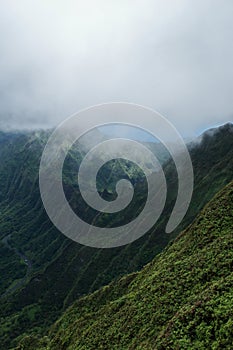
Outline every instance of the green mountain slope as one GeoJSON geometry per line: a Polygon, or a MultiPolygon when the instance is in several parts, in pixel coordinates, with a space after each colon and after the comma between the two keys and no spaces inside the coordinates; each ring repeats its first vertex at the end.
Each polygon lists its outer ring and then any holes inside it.
{"type": "MultiPolygon", "coordinates": [[[[213,135],[205,134],[201,141],[190,149],[191,156],[194,166],[195,184],[193,197],[189,211],[179,228],[171,234],[164,234],[164,229],[176,198],[177,184],[176,172],[172,161],[168,161],[164,166],[169,190],[169,196],[162,216],[154,228],[146,235],[132,244],[123,247],[112,249],[97,249],[85,247],[70,241],[57,231],[48,218],[41,203],[38,185],[38,169],[41,153],[48,137],[46,132],[22,134],[0,134],[0,180],[1,184],[0,193],[0,238],[4,239],[10,235],[8,242],[14,250],[10,250],[2,241],[0,246],[1,272],[1,294],[6,293],[6,297],[0,299],[0,348],[7,349],[17,342],[17,337],[26,332],[34,331],[43,334],[46,330],[72,302],[82,295],[92,292],[120,276],[140,269],[164,249],[171,240],[175,238],[182,229],[191,223],[203,206],[222,188],[233,178],[233,124],[228,124],[218,129],[213,135]],[[12,254],[19,251],[31,262],[32,268],[27,275],[28,267],[18,254],[12,254]]],[[[67,166],[64,179],[66,192],[74,208],[78,206],[79,199],[75,192],[76,188],[72,176],[76,175],[75,164],[78,156],[71,153],[67,161],[67,166]]],[[[105,182],[114,182],[118,175],[122,177],[122,169],[116,165],[114,169],[113,178],[109,177],[108,171],[102,172],[101,185],[103,191],[105,182]]],[[[136,204],[140,202],[144,194],[145,186],[139,182],[139,194],[136,200],[136,204]]],[[[110,185],[110,191],[102,194],[109,196],[114,195],[110,185]]],[[[89,210],[85,215],[94,218],[95,214],[89,210]]],[[[128,216],[136,210],[128,210],[128,216]]],[[[122,168],[127,173],[127,165],[122,168]]]]}
{"type": "Polygon", "coordinates": [[[38,341],[33,336],[25,338],[16,349],[45,349],[54,350],[61,349],[65,350],[130,349],[232,349],[233,339],[233,195],[233,181],[217,195],[204,209],[191,226],[180,234],[174,243],[138,273],[126,276],[88,296],[82,298],[72,305],[51,329],[49,337],[38,341]]]}

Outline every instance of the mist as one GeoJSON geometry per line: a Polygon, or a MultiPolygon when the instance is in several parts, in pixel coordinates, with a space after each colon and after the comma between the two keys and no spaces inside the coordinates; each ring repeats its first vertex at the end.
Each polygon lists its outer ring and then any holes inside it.
{"type": "Polygon", "coordinates": [[[54,0],[48,1],[11,0],[1,3],[0,22],[0,97],[0,129],[30,129],[55,127],[66,118],[79,110],[96,104],[114,101],[134,102],[154,109],[163,115],[186,137],[197,135],[203,130],[233,120],[233,102],[232,98],[233,82],[233,48],[232,41],[233,23],[232,19],[233,5],[231,0],[170,0],[120,1],[106,0],[68,1],[54,0]]]}

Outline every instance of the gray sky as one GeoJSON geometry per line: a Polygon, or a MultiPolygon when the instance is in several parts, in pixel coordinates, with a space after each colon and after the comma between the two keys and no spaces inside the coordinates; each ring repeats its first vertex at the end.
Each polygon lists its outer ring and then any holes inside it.
{"type": "Polygon", "coordinates": [[[204,129],[233,120],[233,0],[87,0],[83,1],[59,0],[1,0],[0,25],[0,128],[34,128],[55,126],[71,114],[91,105],[111,101],[127,101],[152,107],[168,118],[184,136],[191,136],[199,133],[204,129]]]}

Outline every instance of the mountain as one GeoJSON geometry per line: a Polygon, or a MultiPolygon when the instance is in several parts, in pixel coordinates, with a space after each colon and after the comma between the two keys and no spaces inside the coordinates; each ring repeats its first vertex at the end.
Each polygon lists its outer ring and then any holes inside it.
{"type": "Polygon", "coordinates": [[[48,336],[41,340],[32,335],[23,339],[16,350],[44,349],[51,350],[61,349],[66,350],[119,349],[123,350],[138,349],[232,349],[233,335],[233,181],[221,191],[217,194],[188,228],[180,234],[174,242],[139,272],[128,275],[75,302],[51,328],[48,336]]]}
{"type": "MultiPolygon", "coordinates": [[[[72,302],[81,296],[92,292],[109,283],[120,276],[139,270],[165,248],[180,232],[192,222],[203,207],[216,193],[232,180],[233,160],[233,124],[226,124],[210,134],[205,133],[198,142],[189,146],[194,169],[195,180],[193,198],[188,212],[180,226],[171,234],[165,234],[164,230],[177,194],[177,174],[172,160],[167,160],[163,165],[168,185],[168,196],[166,205],[159,221],[146,235],[131,244],[119,248],[99,249],[82,246],[66,238],[52,225],[43,207],[40,197],[38,182],[38,169],[42,152],[50,133],[45,131],[26,133],[0,133],[0,238],[0,255],[1,277],[0,291],[2,296],[0,300],[0,348],[7,349],[15,345],[22,334],[33,332],[43,335],[52,323],[59,317],[72,302]]],[[[129,207],[124,219],[126,221],[136,213],[145,196],[146,185],[137,180],[141,176],[135,168],[130,167],[125,163],[115,163],[112,179],[109,175],[110,166],[103,171],[100,181],[100,188],[103,196],[114,196],[112,185],[118,177],[136,175],[135,186],[137,194],[133,206],[129,207]]],[[[64,171],[64,187],[73,209],[85,208],[80,199],[75,183],[77,164],[83,156],[82,150],[78,148],[69,153],[64,171]]],[[[93,210],[87,209],[86,218],[92,221],[100,219],[93,210]]],[[[103,222],[113,224],[123,218],[119,215],[114,218],[103,218],[103,222]]]]}

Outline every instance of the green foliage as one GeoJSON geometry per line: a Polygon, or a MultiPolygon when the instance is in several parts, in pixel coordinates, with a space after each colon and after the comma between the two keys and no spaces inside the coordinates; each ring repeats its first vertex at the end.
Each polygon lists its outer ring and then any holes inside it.
{"type": "Polygon", "coordinates": [[[192,225],[179,235],[172,245],[159,255],[139,272],[125,277],[75,302],[54,325],[50,331],[49,336],[31,345],[27,338],[22,340],[17,349],[81,350],[112,349],[120,350],[141,349],[231,349],[233,341],[233,247],[233,181],[208,204],[192,225]]]}
{"type": "MultiPolygon", "coordinates": [[[[14,251],[9,251],[4,244],[0,244],[1,274],[1,288],[2,294],[20,279],[25,282],[11,294],[0,300],[0,348],[7,349],[17,343],[17,338],[27,333],[35,333],[35,337],[43,335],[49,327],[73,301],[81,296],[92,292],[109,283],[120,276],[139,270],[165,248],[177,235],[184,228],[191,223],[201,209],[213,196],[220,189],[232,179],[233,159],[233,149],[232,124],[221,127],[212,137],[205,136],[199,144],[191,148],[191,157],[194,165],[195,185],[193,197],[190,208],[182,224],[173,234],[164,234],[164,229],[176,197],[177,187],[177,177],[173,162],[167,159],[167,155],[162,152],[161,159],[168,162],[163,166],[167,176],[169,196],[161,218],[150,232],[132,244],[120,248],[104,250],[84,247],[67,239],[54,228],[46,214],[41,203],[38,185],[38,170],[41,153],[50,133],[42,132],[22,134],[8,134],[0,133],[0,212],[0,239],[11,235],[11,247],[21,252],[32,261],[32,269],[26,279],[26,267],[14,251]],[[38,309],[37,316],[32,322],[28,309],[38,309]]],[[[132,204],[124,214],[120,213],[114,217],[97,216],[90,209],[84,210],[86,219],[101,225],[114,225],[121,221],[129,221],[142,206],[146,188],[145,184],[137,180],[141,175],[135,167],[126,163],[115,162],[114,171],[110,172],[112,165],[106,165],[99,175],[99,186],[100,194],[106,198],[114,198],[114,185],[118,177],[123,175],[131,179],[135,176],[134,183],[137,193],[132,204]]],[[[76,180],[78,165],[83,155],[79,148],[70,152],[65,163],[64,174],[64,186],[67,198],[75,212],[80,206],[83,212],[84,206],[80,199],[76,185],[76,180]]]]}

